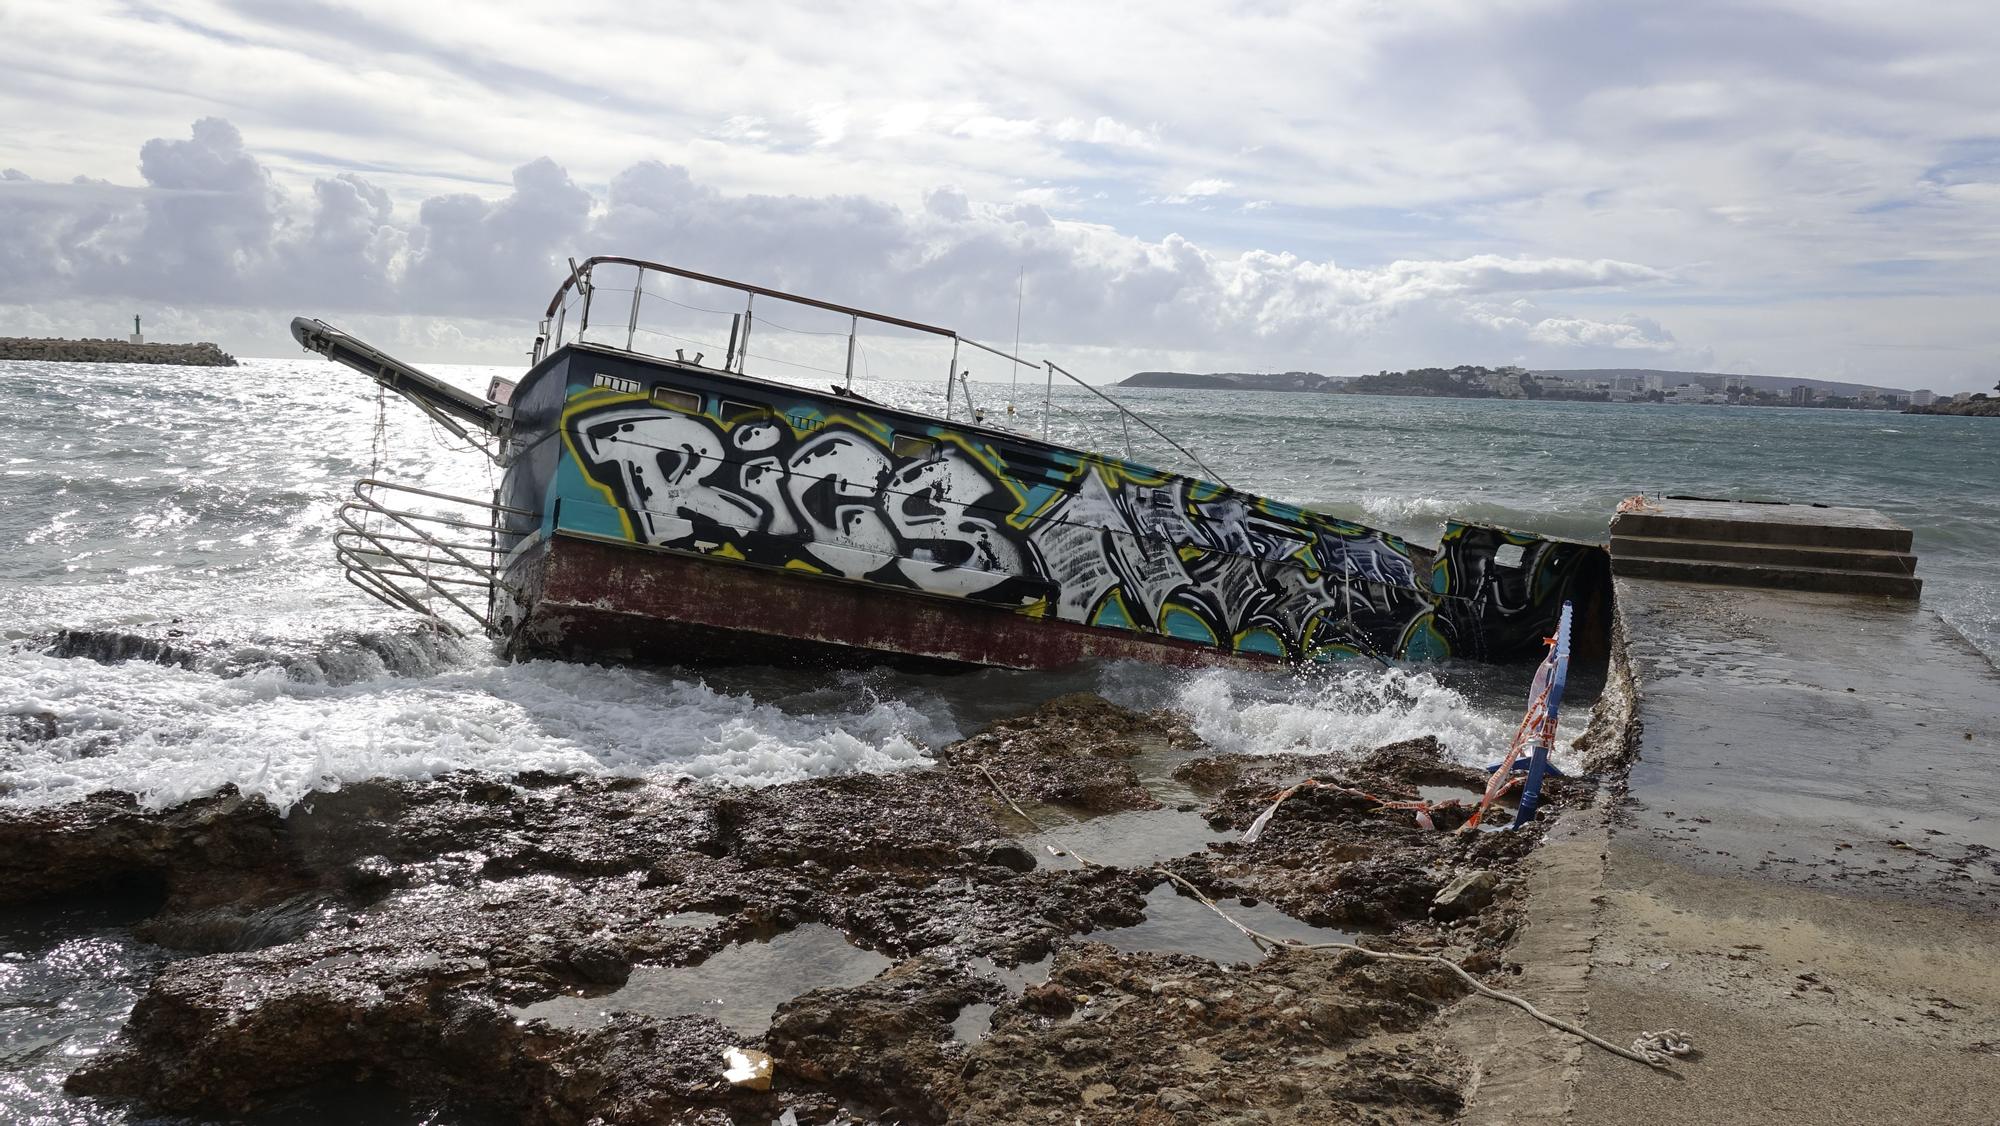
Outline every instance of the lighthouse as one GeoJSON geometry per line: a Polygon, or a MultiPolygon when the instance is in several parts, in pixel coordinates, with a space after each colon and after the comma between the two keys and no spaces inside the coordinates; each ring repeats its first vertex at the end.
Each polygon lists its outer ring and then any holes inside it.
{"type": "Polygon", "coordinates": [[[141,330],[140,315],[135,315],[133,319],[133,328],[129,342],[134,345],[142,345],[144,341],[141,330]]]}

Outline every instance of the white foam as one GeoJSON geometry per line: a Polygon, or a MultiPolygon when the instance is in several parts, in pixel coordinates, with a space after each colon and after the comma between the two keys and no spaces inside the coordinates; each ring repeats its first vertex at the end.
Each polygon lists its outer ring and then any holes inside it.
{"type": "MultiPolygon", "coordinates": [[[[1427,736],[1436,737],[1454,760],[1480,768],[1503,758],[1518,722],[1492,707],[1479,708],[1430,670],[1356,664],[1286,677],[1215,669],[1192,674],[1180,685],[1176,705],[1189,714],[1195,732],[1216,751],[1246,754],[1359,754],[1390,743],[1427,736]]],[[[1568,744],[1581,730],[1586,701],[1578,701],[1561,726],[1555,760],[1560,768],[1570,765],[1568,744]]]]}
{"type": "Polygon", "coordinates": [[[232,678],[140,661],[109,665],[18,650],[0,656],[0,713],[29,718],[19,729],[29,735],[0,744],[0,781],[10,788],[9,800],[33,803],[64,802],[104,788],[133,792],[148,807],[159,808],[233,784],[286,810],[309,793],[369,777],[427,777],[457,769],[575,771],[702,778],[735,784],[761,785],[850,772],[893,770],[928,762],[926,748],[959,736],[949,724],[904,702],[855,693],[848,705],[800,715],[690,679],[653,672],[551,662],[504,664],[485,657],[422,678],[379,677],[342,684],[302,682],[273,667],[232,678]],[[40,738],[46,715],[54,720],[54,738],[40,738]]]}

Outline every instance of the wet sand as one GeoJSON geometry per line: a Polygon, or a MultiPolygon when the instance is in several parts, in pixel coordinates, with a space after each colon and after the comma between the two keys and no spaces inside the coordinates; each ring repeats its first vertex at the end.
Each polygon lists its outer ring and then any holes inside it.
{"type": "Polygon", "coordinates": [[[1628,793],[1611,807],[1587,976],[1590,1025],[1618,1042],[1641,1031],[1675,1025],[1693,1034],[1701,1054],[1669,1078],[1585,1053],[1578,1059],[1567,1122],[1628,1123],[1640,1107],[1648,1123],[1951,1123],[1990,1120],[2000,1106],[2000,816],[2000,673],[1931,612],[1851,598],[1619,580],[1618,597],[1638,721],[1628,793]]]}

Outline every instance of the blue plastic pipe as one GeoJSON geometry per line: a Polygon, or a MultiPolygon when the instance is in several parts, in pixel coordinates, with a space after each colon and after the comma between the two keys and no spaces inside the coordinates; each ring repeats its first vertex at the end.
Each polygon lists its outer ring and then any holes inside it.
{"type": "Polygon", "coordinates": [[[1538,736],[1532,750],[1527,774],[1513,827],[1519,828],[1533,820],[1539,804],[1544,777],[1548,771],[1549,742],[1556,728],[1561,698],[1565,687],[1569,657],[1572,607],[1566,601],[1561,610],[1554,647],[1548,658],[1549,680],[1546,723],[1542,730],[1548,733],[1547,737],[1538,736]]]}

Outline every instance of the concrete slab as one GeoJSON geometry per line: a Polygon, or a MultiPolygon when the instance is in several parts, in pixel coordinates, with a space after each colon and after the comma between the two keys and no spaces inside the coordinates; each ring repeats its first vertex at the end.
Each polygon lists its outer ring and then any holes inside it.
{"type": "MultiPolygon", "coordinates": [[[[1546,1014],[1587,1026],[1587,978],[1596,934],[1607,834],[1603,809],[1594,807],[1564,812],[1539,847],[1527,884],[1526,918],[1508,955],[1522,970],[1506,987],[1528,998],[1546,1014]]],[[[1586,1045],[1513,1007],[1474,995],[1461,1002],[1447,1025],[1450,1042],[1472,1069],[1458,1126],[1525,1126],[1529,1123],[1564,1123],[1586,1045]]]]}
{"type": "Polygon", "coordinates": [[[1915,555],[1905,552],[1803,545],[1747,543],[1725,540],[1619,535],[1612,538],[1609,548],[1614,555],[1665,558],[1856,571],[1871,571],[1908,576],[1915,574],[1915,555]]]}
{"type": "Polygon", "coordinates": [[[1720,561],[1622,554],[1613,556],[1612,569],[1615,576],[1708,583],[1727,586],[1810,591],[1887,598],[1909,603],[1920,598],[1922,581],[1906,574],[1888,573],[1879,568],[1853,569],[1720,561]]]}
{"type": "Polygon", "coordinates": [[[1825,506],[1670,498],[1660,502],[1658,512],[1623,512],[1613,519],[1612,534],[1730,541],[1735,542],[1830,546],[1906,552],[1913,546],[1910,531],[1872,509],[1825,506]]]}
{"type": "Polygon", "coordinates": [[[1672,844],[1672,855],[1706,870],[1768,877],[1832,888],[1948,892],[1969,906],[2000,907],[2000,874],[1992,865],[2000,845],[2000,671],[1937,615],[1831,595],[1620,579],[1613,586],[1640,702],[1641,741],[1631,775],[1627,825],[1672,844]]]}
{"type": "Polygon", "coordinates": [[[1622,643],[1615,672],[1632,677],[1638,746],[1627,798],[1613,815],[1588,986],[1591,1029],[1615,1041],[1674,1025],[1691,1035],[1703,1054],[1662,1075],[1596,1051],[1583,1054],[1569,1121],[1587,1126],[1629,1123],[1852,1123],[1985,1121],[2000,1112],[2000,755],[2000,671],[1936,616],[1838,596],[1616,579],[1622,643]]]}

